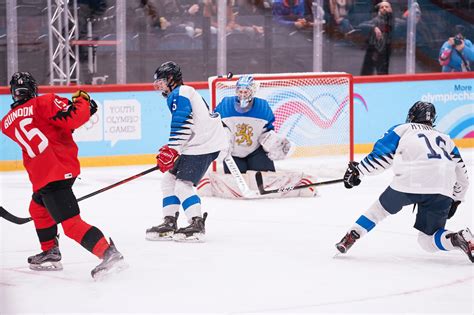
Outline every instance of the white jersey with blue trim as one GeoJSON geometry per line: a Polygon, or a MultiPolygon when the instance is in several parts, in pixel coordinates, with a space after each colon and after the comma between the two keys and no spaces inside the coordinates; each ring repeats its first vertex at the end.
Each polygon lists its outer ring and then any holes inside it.
{"type": "Polygon", "coordinates": [[[225,126],[229,128],[234,138],[234,144],[231,154],[234,156],[243,158],[256,150],[260,145],[258,139],[262,134],[274,129],[273,123],[275,119],[274,115],[267,101],[263,99],[255,97],[252,101],[252,108],[246,112],[238,112],[235,107],[238,101],[237,96],[230,96],[222,99],[222,100],[214,111],[220,114],[225,126]]]}
{"type": "Polygon", "coordinates": [[[175,88],[170,94],[167,99],[167,103],[171,113],[171,127],[168,145],[176,150],[181,154],[190,155],[197,155],[211,153],[226,149],[228,145],[221,119],[218,114],[210,113],[207,105],[199,93],[193,87],[182,85],[175,88]]]}
{"type": "Polygon", "coordinates": [[[457,147],[449,136],[427,125],[415,123],[408,123],[397,125],[388,130],[383,137],[376,142],[372,151],[357,165],[362,175],[368,175],[377,174],[393,166],[394,177],[390,186],[395,190],[408,193],[441,194],[457,200],[463,200],[469,184],[466,166],[457,147]]]}

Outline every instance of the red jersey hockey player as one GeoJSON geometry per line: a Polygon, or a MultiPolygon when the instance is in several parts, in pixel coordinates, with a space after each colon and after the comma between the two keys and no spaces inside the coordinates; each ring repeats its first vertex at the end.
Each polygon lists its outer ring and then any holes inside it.
{"type": "Polygon", "coordinates": [[[91,274],[95,280],[113,270],[122,269],[125,265],[122,254],[118,252],[111,239],[109,243],[99,229],[86,223],[80,216],[79,206],[71,188],[80,171],[80,165],[78,159],[78,148],[72,137],[73,130],[86,123],[97,110],[97,105],[86,92],[78,90],[73,96],[71,101],[53,94],[38,95],[36,81],[29,72],[17,72],[11,77],[10,88],[14,102],[10,110],[2,120],[2,132],[18,144],[22,148],[23,162],[33,187],[33,193],[29,209],[41,246],[42,252],[27,259],[32,270],[62,270],[61,255],[58,245],[58,233],[57,224],[61,224],[65,234],[102,260],[100,264],[92,270],[91,274]]]}

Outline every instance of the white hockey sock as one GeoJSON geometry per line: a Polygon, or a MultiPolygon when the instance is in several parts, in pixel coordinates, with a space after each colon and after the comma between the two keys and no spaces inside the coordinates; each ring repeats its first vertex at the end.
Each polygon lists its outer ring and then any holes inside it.
{"type": "Polygon", "coordinates": [[[175,212],[179,212],[180,204],[180,199],[175,195],[176,177],[168,172],[164,174],[161,186],[163,198],[163,206],[162,211],[163,213],[163,217],[168,216],[175,216],[175,212]]]}
{"type": "Polygon", "coordinates": [[[177,179],[175,186],[175,193],[181,202],[182,206],[188,220],[188,222],[191,222],[191,219],[196,216],[201,216],[201,201],[199,197],[196,193],[194,187],[192,183],[188,181],[184,181],[177,179]]]}
{"type": "Polygon", "coordinates": [[[447,251],[454,250],[455,248],[452,244],[451,239],[447,238],[446,239],[446,235],[452,233],[456,233],[451,231],[443,229],[440,229],[433,234],[435,235],[432,235],[431,239],[434,245],[438,250],[442,250],[447,251]]]}
{"type": "Polygon", "coordinates": [[[355,230],[361,237],[370,231],[380,222],[390,215],[390,213],[386,211],[380,203],[378,199],[364,214],[359,217],[355,223],[351,228],[351,230],[355,230]]]}

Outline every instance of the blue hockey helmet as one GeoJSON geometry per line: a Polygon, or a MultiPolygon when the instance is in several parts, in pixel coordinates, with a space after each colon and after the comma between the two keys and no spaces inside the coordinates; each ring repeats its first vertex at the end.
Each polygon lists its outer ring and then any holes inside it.
{"type": "Polygon", "coordinates": [[[249,75],[244,75],[239,78],[236,84],[236,91],[237,97],[240,103],[240,108],[245,108],[250,105],[256,91],[256,83],[253,77],[249,75]]]}
{"type": "Polygon", "coordinates": [[[427,102],[417,101],[409,110],[406,121],[408,123],[418,123],[433,126],[436,119],[436,111],[435,106],[431,103],[427,102]]]}
{"type": "Polygon", "coordinates": [[[10,90],[12,97],[15,102],[22,101],[20,102],[25,102],[30,99],[38,96],[38,92],[37,83],[33,76],[28,72],[15,72],[12,76],[10,83],[10,90]]]}

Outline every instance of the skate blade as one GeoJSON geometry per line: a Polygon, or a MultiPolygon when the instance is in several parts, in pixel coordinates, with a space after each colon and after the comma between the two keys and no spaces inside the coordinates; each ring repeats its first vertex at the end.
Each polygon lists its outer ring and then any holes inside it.
{"type": "Polygon", "coordinates": [[[93,275],[92,276],[95,281],[102,281],[110,277],[111,275],[119,273],[124,270],[128,268],[130,266],[123,260],[125,259],[121,259],[109,268],[107,269],[103,269],[98,271],[93,275]]]}
{"type": "Polygon", "coordinates": [[[186,236],[185,234],[174,234],[173,239],[174,241],[179,242],[199,243],[205,242],[205,234],[199,233],[198,233],[187,237],[186,236]]]}
{"type": "Polygon", "coordinates": [[[59,271],[63,270],[63,266],[61,262],[46,262],[42,264],[29,264],[29,268],[32,270],[37,271],[59,271]]]}
{"type": "Polygon", "coordinates": [[[174,232],[168,232],[166,233],[146,233],[146,240],[155,241],[172,241],[173,239],[174,232]]]}

